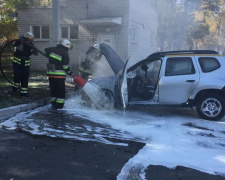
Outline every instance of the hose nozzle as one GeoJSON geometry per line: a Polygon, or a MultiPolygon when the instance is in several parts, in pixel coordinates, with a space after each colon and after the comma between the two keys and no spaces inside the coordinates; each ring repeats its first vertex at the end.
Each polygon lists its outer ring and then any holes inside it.
{"type": "Polygon", "coordinates": [[[86,79],[85,81],[81,76],[75,75],[72,76],[75,83],[82,88],[87,82],[86,83],[86,79]]]}

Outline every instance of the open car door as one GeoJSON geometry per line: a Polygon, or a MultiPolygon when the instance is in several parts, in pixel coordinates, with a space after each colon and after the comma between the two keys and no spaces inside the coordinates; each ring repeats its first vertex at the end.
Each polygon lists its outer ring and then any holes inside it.
{"type": "Polygon", "coordinates": [[[123,68],[121,83],[121,97],[123,105],[124,110],[125,109],[128,103],[128,95],[127,80],[127,75],[128,63],[129,59],[128,59],[125,64],[124,68],[123,68]]]}

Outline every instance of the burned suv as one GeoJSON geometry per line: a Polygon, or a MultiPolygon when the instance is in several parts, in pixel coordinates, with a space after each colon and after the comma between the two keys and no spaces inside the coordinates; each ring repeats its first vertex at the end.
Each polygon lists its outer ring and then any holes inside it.
{"type": "Polygon", "coordinates": [[[102,51],[116,75],[112,77],[93,79],[92,81],[101,87],[111,100],[113,98],[114,105],[126,107],[133,106],[143,106],[147,107],[154,106],[184,106],[195,107],[199,116],[204,119],[213,120],[219,120],[225,115],[225,78],[224,74],[225,70],[225,56],[221,55],[215,51],[209,50],[179,51],[161,52],[153,53],[145,59],[140,61],[132,66],[128,68],[129,59],[125,65],[122,61],[109,46],[102,44],[100,46],[102,51]]]}

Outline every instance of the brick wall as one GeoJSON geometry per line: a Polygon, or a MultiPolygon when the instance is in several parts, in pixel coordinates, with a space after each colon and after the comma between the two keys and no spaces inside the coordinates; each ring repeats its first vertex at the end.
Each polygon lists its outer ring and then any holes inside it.
{"type": "MultiPolygon", "coordinates": [[[[67,23],[71,25],[79,25],[79,35],[78,40],[71,40],[74,47],[72,51],[69,52],[70,56],[72,69],[76,72],[78,69],[79,64],[81,60],[88,48],[97,42],[99,33],[108,34],[105,31],[105,27],[95,27],[95,28],[85,25],[80,24],[79,20],[91,18],[116,17],[122,17],[122,26],[112,27],[109,33],[116,35],[115,50],[124,61],[129,57],[132,59],[139,59],[146,56],[156,48],[155,43],[150,42],[149,37],[153,31],[156,37],[156,21],[157,17],[156,13],[147,0],[85,0],[65,0],[65,5],[60,7],[61,13],[60,22],[61,26],[67,23]],[[134,25],[138,27],[138,39],[137,44],[130,43],[129,28],[134,25]],[[145,28],[142,24],[146,24],[145,28]]],[[[25,32],[30,31],[31,25],[50,25],[50,38],[51,40],[51,13],[52,9],[48,7],[44,8],[25,8],[19,9],[18,19],[19,29],[19,35],[21,35],[25,32]]],[[[32,55],[32,63],[31,68],[37,70],[46,70],[47,59],[40,55],[36,57],[32,55]]],[[[43,51],[45,47],[51,46],[51,41],[37,40],[34,43],[39,49],[43,51]]]]}
{"type": "MultiPolygon", "coordinates": [[[[51,34],[51,8],[46,8],[48,7],[42,8],[34,8],[30,7],[32,8],[20,8],[18,12],[18,32],[19,36],[23,35],[26,32],[31,31],[31,26],[34,25],[50,25],[50,36],[51,34]]],[[[46,68],[47,58],[46,58],[40,54],[37,56],[32,55],[31,58],[31,69],[42,71],[46,70],[46,68]]],[[[48,47],[50,44],[50,42],[45,40],[35,40],[34,44],[38,47],[39,50],[44,51],[44,48],[48,47]]]]}
{"type": "MultiPolygon", "coordinates": [[[[88,8],[87,17],[90,18],[112,17],[122,17],[122,24],[120,28],[115,30],[110,31],[109,34],[114,34],[116,35],[116,39],[115,50],[125,62],[126,58],[127,60],[128,46],[127,42],[128,40],[128,34],[129,8],[129,0],[89,0],[88,3],[88,8]]],[[[101,33],[107,34],[108,33],[102,31],[101,33]]]]}

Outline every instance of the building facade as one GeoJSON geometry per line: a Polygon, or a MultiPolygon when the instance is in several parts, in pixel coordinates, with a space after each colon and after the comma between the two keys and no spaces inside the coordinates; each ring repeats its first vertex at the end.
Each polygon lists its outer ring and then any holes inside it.
{"type": "MultiPolygon", "coordinates": [[[[69,52],[71,61],[71,67],[76,73],[81,60],[88,48],[96,43],[106,43],[112,47],[125,62],[129,57],[132,62],[143,59],[156,50],[157,22],[158,20],[157,13],[150,1],[146,0],[63,0],[60,5],[59,28],[59,41],[65,38],[70,40],[74,46],[73,50],[69,52]]],[[[42,51],[47,47],[52,46],[52,19],[52,7],[27,7],[18,9],[18,25],[19,35],[23,35],[24,32],[31,31],[35,37],[35,45],[42,51]]],[[[32,63],[31,68],[37,70],[46,70],[47,59],[41,55],[32,58],[32,63]]]]}

